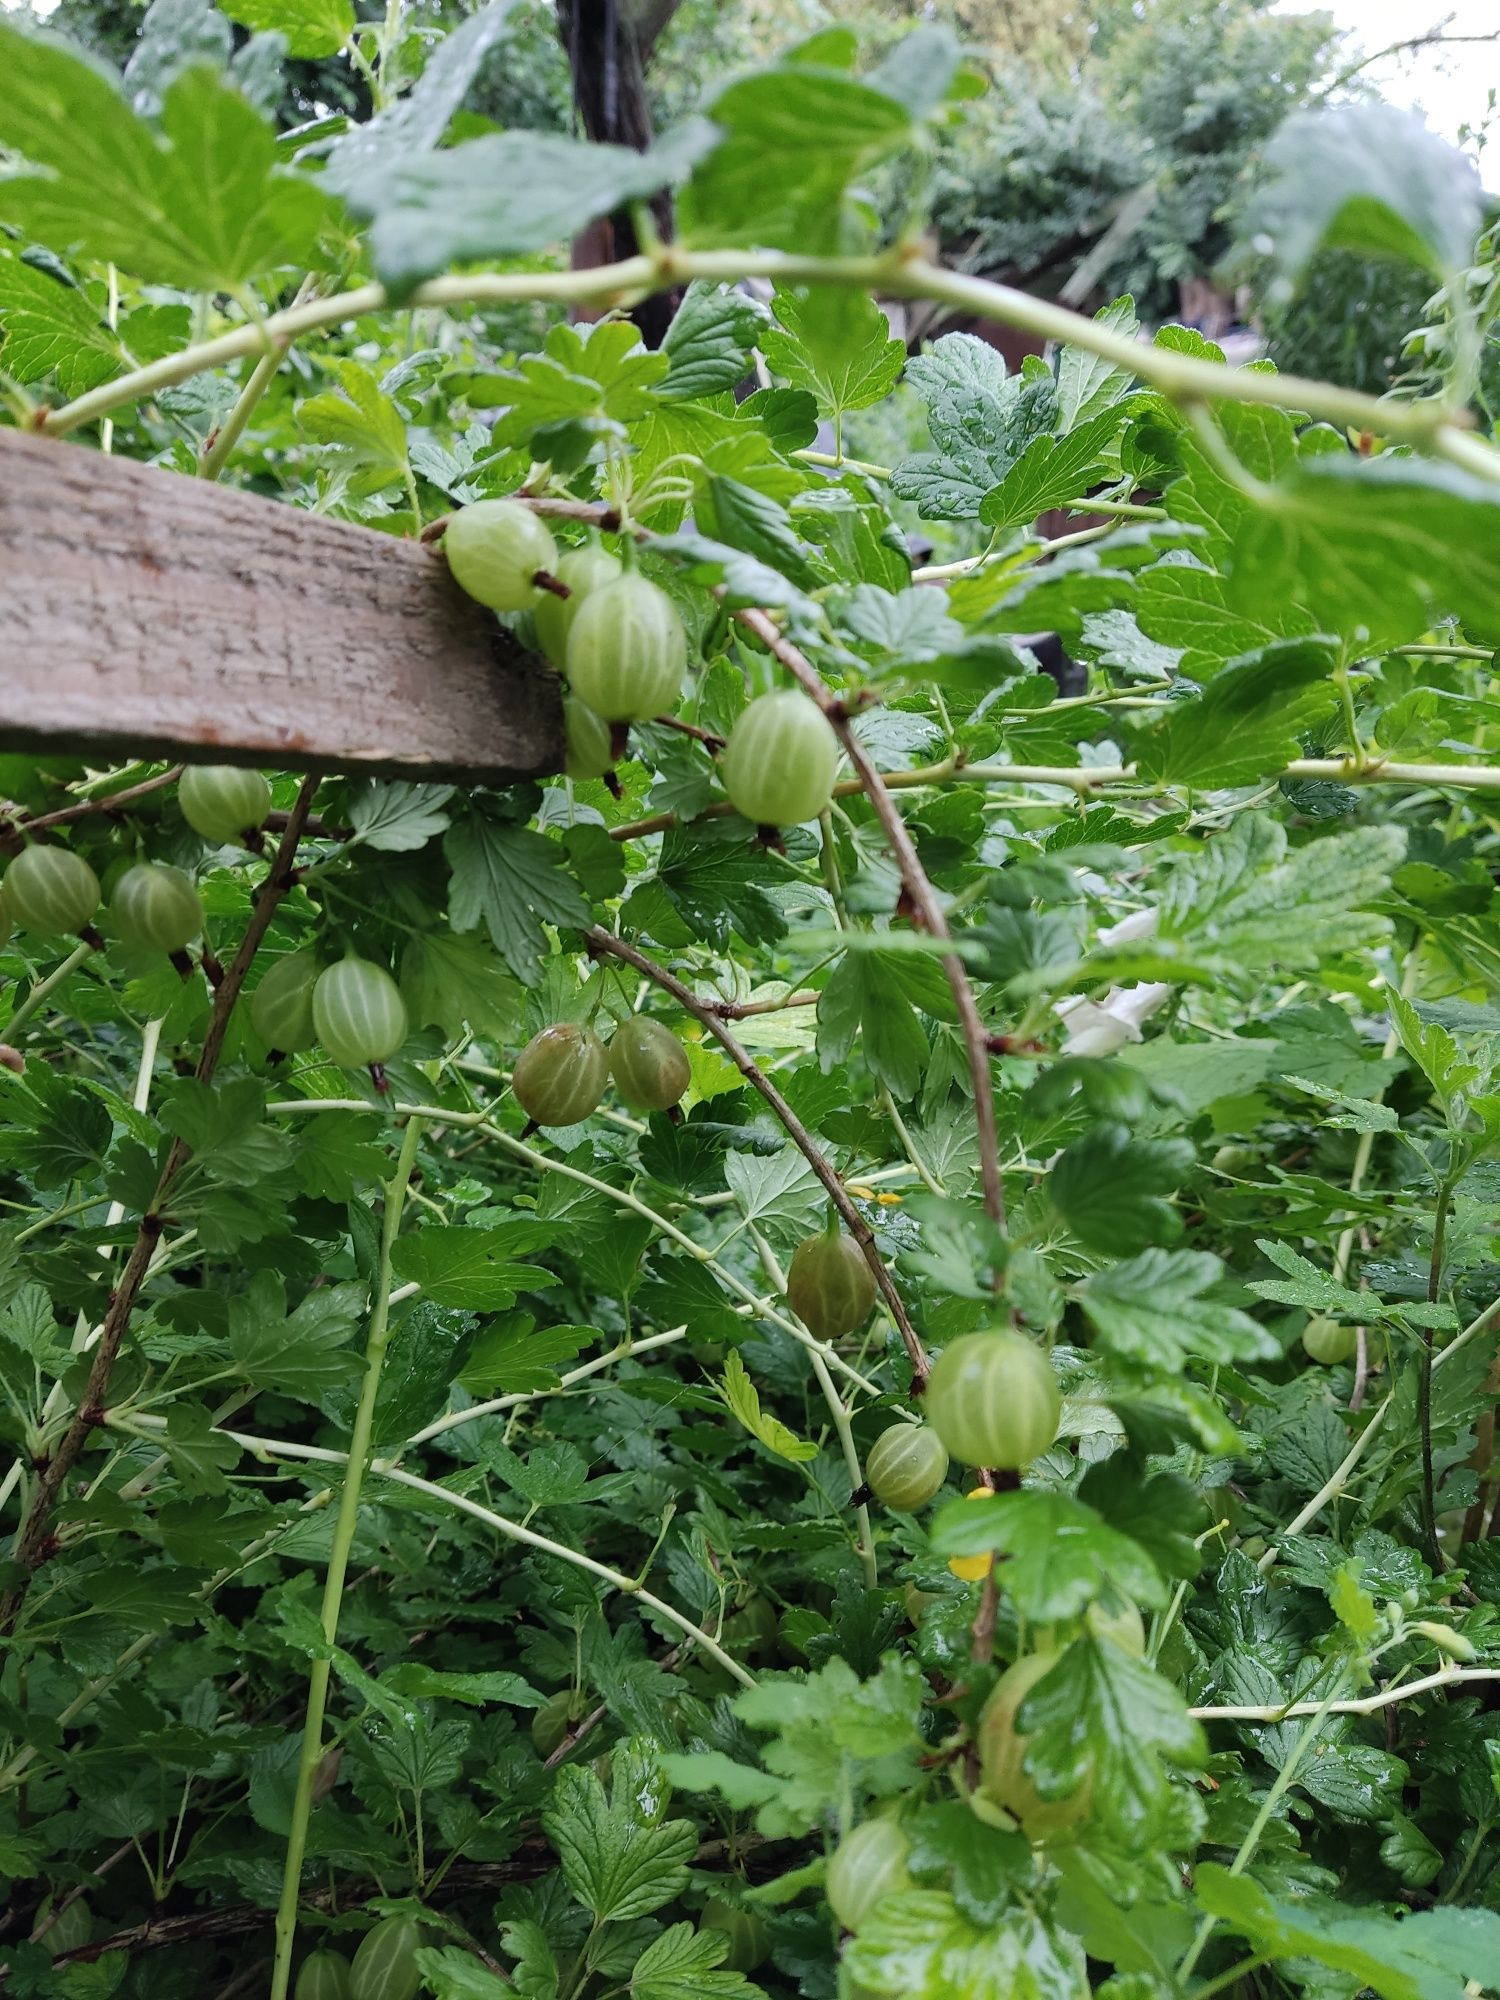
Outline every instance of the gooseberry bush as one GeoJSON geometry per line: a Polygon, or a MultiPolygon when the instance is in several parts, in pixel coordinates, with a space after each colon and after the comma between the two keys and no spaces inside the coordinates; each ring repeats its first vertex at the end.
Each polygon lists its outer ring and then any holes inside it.
{"type": "Polygon", "coordinates": [[[1273,143],[1244,229],[1287,284],[1325,246],[1405,260],[1434,288],[1412,393],[1385,402],[1223,360],[1190,328],[1143,336],[1127,299],[1088,319],[931,264],[922,205],[978,73],[935,25],[871,67],[840,28],[728,82],[645,154],[486,126],[464,98],[508,32],[505,0],[442,25],[424,9],[154,0],[123,79],[47,36],[0,22],[0,388],[15,428],[412,539],[559,671],[555,774],[502,788],[142,761],[99,770],[61,748],[5,749],[0,971],[0,1634],[0,1991],[17,1995],[485,2000],[1086,2000],[1454,2000],[1500,1990],[1500,1261],[1500,958],[1496,942],[1500,467],[1479,396],[1496,291],[1472,169],[1416,124],[1373,106],[1300,119],[1273,143]],[[284,61],[346,49],[375,111],[274,131],[284,61]],[[879,303],[914,298],[1039,337],[1019,373],[961,329],[909,356],[879,303]],[[633,205],[645,250],[600,270],[567,267],[567,238],[633,205]],[[628,308],[661,290],[677,298],[664,346],[643,346],[628,308]],[[678,237],[658,242],[641,204],[674,189],[678,237]],[[1052,633],[1078,671],[1065,694],[1035,650],[1052,633]]]}

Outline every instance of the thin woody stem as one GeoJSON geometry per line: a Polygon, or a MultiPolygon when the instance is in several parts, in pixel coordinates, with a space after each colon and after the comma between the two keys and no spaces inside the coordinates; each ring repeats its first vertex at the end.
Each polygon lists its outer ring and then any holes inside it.
{"type": "MultiPolygon", "coordinates": [[[[922,864],[911,834],[877,767],[854,732],[836,697],[803,653],[786,639],[765,611],[749,608],[734,612],[735,619],[756,636],[819,705],[831,723],[878,818],[901,875],[906,900],[917,923],[930,937],[951,941],[946,915],[922,864]]],[[[987,1032],[964,965],[956,952],[945,952],[939,959],[958,1014],[972,1084],[981,1176],[986,1209],[995,1225],[1004,1231],[1006,1216],[987,1032]]]]}
{"type": "Polygon", "coordinates": [[[595,925],[583,933],[591,948],[623,960],[663,989],[708,1030],[749,1083],[760,1093],[811,1167],[864,1256],[905,1347],[913,1369],[913,1393],[919,1395],[925,1388],[929,1365],[925,1350],[876,1244],[872,1230],[850,1198],[836,1172],[781,1093],[715,1011],[672,974],[629,943],[595,925]]]}
{"type": "MultiPolygon", "coordinates": [[[[0,1601],[0,1632],[11,1631],[36,1569],[45,1561],[53,1543],[48,1523],[65,1481],[102,1418],[112,1369],[142,1286],[151,1267],[165,1224],[164,1205],[173,1182],[191,1154],[184,1140],[175,1139],[168,1151],[151,1202],[141,1219],[133,1248],[108,1303],[86,1385],[71,1421],[39,1473],[32,1501],[15,1539],[11,1557],[24,1573],[0,1601]]],[[[262,885],[239,948],[218,989],[196,1071],[198,1082],[208,1082],[215,1072],[233,1008],[250,965],[280,900],[290,886],[296,849],[320,779],[314,773],[304,780],[274,861],[262,885]]]]}

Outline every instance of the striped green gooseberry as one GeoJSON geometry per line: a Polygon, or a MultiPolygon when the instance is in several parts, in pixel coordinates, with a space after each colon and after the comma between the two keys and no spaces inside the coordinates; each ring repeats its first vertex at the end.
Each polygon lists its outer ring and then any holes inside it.
{"type": "Polygon", "coordinates": [[[485,499],[462,507],[448,520],[442,543],[453,577],[468,595],[494,611],[516,612],[533,607],[541,594],[535,581],[539,572],[553,572],[559,559],[555,541],[544,521],[529,508],[511,499],[485,499]]]}
{"type": "Polygon", "coordinates": [[[699,1920],[701,1929],[719,1933],[728,1940],[728,1949],[719,1963],[722,1970],[747,1974],[763,1963],[770,1951],[770,1935],[765,1922],[755,1910],[714,1895],[706,1901],[699,1920]]]}
{"type": "Polygon", "coordinates": [[[788,1271],[787,1299],[808,1330],[821,1340],[835,1339],[858,1330],[868,1318],[875,1302],[876,1284],[865,1255],[854,1241],[835,1229],[804,1239],[794,1251],[788,1271]]]}
{"type": "Polygon", "coordinates": [[[842,1840],[827,1864],[824,1893],[842,1928],[855,1933],[884,1897],[906,1893],[912,1886],[907,1866],[910,1849],[909,1839],[895,1818],[884,1815],[864,1821],[842,1840]]]}
{"type": "Polygon", "coordinates": [[[1357,1327],[1318,1315],[1309,1320],[1300,1337],[1305,1353],[1322,1365],[1335,1365],[1348,1361],[1357,1351],[1358,1340],[1357,1327]]]}
{"type": "Polygon", "coordinates": [[[117,933],[126,944],[171,955],[179,954],[203,931],[204,915],[201,899],[189,875],[172,865],[146,862],[129,867],[116,882],[110,901],[110,915],[117,933]]]}
{"type": "Polygon", "coordinates": [[[968,1465],[1018,1470],[1028,1465],[1055,1441],[1061,1414],[1061,1399],[1057,1379],[1047,1354],[1034,1342],[1009,1328],[964,1334],[947,1345],[932,1368],[924,1401],[925,1416],[952,1456],[968,1465]]]}
{"type": "Polygon", "coordinates": [[[229,843],[263,826],[271,810],[272,796],[268,782],[258,771],[227,765],[188,766],[178,783],[178,800],[184,819],[203,839],[219,844],[229,843]]]}
{"type": "Polygon", "coordinates": [[[868,1452],[865,1463],[865,1479],[881,1505],[907,1513],[930,1502],[943,1486],[949,1467],[949,1454],[938,1436],[928,1424],[896,1423],[883,1431],[868,1452]]]}
{"type": "Polygon", "coordinates": [[[30,845],[13,858],[5,872],[3,887],[6,913],[20,930],[44,936],[58,936],[79,931],[89,924],[99,907],[100,887],[92,866],[70,849],[55,845],[30,845]]]}
{"type": "Polygon", "coordinates": [[[826,716],[811,698],[797,690],[780,690],[753,699],[735,722],[719,762],[719,773],[730,801],[743,816],[759,825],[792,826],[817,818],[829,805],[840,752],[839,742],[826,716]]]}
{"type": "Polygon", "coordinates": [[[536,1125],[552,1127],[572,1125],[589,1117],[604,1096],[609,1076],[609,1053],[601,1039],[588,1027],[572,1023],[556,1023],[538,1032],[517,1056],[511,1085],[518,1102],[536,1125]]]}
{"type": "Polygon", "coordinates": [[[666,592],[641,574],[629,572],[587,594],[575,615],[567,641],[565,671],[574,693],[607,723],[626,724],[643,721],[676,705],[687,658],[686,634],[674,604],[666,592]]]}
{"type": "Polygon", "coordinates": [[[325,1948],[313,1952],[302,1963],[294,1990],[294,2000],[350,2000],[351,1986],[351,1971],[349,1961],[340,1954],[325,1948]]]}
{"type": "Polygon", "coordinates": [[[552,593],[544,593],[532,613],[538,640],[545,654],[559,670],[564,666],[569,635],[581,604],[594,591],[620,578],[624,570],[619,558],[594,542],[563,552],[551,573],[570,593],[566,599],[552,593]]]}
{"type": "Polygon", "coordinates": [[[386,1062],[405,1042],[408,1030],[406,1009],[395,981],[383,967],[350,953],[318,974],[312,993],[312,1011],[317,1040],[336,1064],[350,1069],[386,1062]]]}
{"type": "Polygon", "coordinates": [[[420,1925],[411,1917],[391,1916],[380,1919],[361,1939],[350,1968],[350,2000],[414,2000],[424,1984],[415,1956],[423,1941],[420,1925]]]}
{"type": "Polygon", "coordinates": [[[635,1015],[615,1028],[609,1046],[611,1075],[621,1098],[634,1109],[655,1113],[676,1104],[690,1086],[691,1072],[687,1053],[677,1036],[663,1024],[645,1015],[635,1015]]]}
{"type": "Polygon", "coordinates": [[[1058,1662],[1057,1653],[1039,1652],[1022,1656],[1001,1676],[984,1705],[977,1732],[981,1769],[981,1791],[988,1800],[1012,1813],[1033,1842],[1044,1842],[1086,1817],[1092,1807],[1093,1767],[1087,1767],[1080,1783],[1072,1793],[1060,1799],[1043,1799],[1025,1767],[1028,1739],[1017,1729],[1017,1715],[1026,1697],[1058,1662]]]}
{"type": "Polygon", "coordinates": [[[318,1039],[314,1018],[313,991],[325,965],[314,950],[306,949],[285,955],[269,967],[249,999],[251,1026],[268,1048],[286,1055],[312,1048],[318,1039]]]}

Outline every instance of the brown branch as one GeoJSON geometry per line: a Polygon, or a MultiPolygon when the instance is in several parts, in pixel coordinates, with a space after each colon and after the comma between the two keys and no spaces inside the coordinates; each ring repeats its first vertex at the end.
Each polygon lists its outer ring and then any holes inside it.
{"type": "Polygon", "coordinates": [[[791,1008],[817,1004],[822,996],[818,991],[806,990],[773,999],[739,1001],[713,999],[704,1003],[712,1013],[721,1019],[736,1020],[785,1010],[791,1008]]]}
{"type": "Polygon", "coordinates": [[[80,801],[45,814],[13,818],[7,815],[0,827],[0,835],[8,846],[17,845],[20,832],[32,832],[70,823],[89,816],[114,812],[176,782],[182,774],[183,766],[179,764],[158,775],[139,782],[116,793],[80,801]]]}
{"type": "Polygon", "coordinates": [[[811,1167],[864,1256],[913,1365],[913,1394],[920,1395],[925,1388],[929,1365],[924,1348],[898,1290],[878,1250],[872,1230],[857,1209],[825,1155],[775,1085],[730,1030],[712,1003],[701,999],[680,980],[635,947],[596,925],[582,933],[592,949],[618,957],[663,989],[708,1030],[749,1083],[760,1093],[811,1167]]]}
{"type": "MultiPolygon", "coordinates": [[[[171,1186],[191,1153],[180,1137],[172,1142],[119,1282],[111,1293],[85,1388],[65,1433],[39,1471],[36,1491],[15,1540],[12,1557],[25,1573],[0,1602],[0,1633],[11,1631],[35,1570],[46,1561],[57,1545],[48,1523],[64,1483],[101,1420],[112,1369],[165,1225],[164,1209],[171,1186]]],[[[211,1016],[195,1074],[199,1082],[209,1082],[216,1069],[234,1005],[278,902],[290,886],[297,845],[320,780],[312,773],[303,782],[272,866],[263,882],[241,942],[215,994],[211,1016]]]]}
{"type": "MultiPolygon", "coordinates": [[[[238,1906],[159,1917],[57,1955],[55,1966],[92,1962],[115,1950],[129,1954],[202,1941],[250,1936],[273,1924],[275,1911],[257,1906],[238,1906]]],[[[556,1855],[549,1842],[531,1839],[504,1861],[456,1864],[443,1875],[440,1890],[458,1895],[496,1889],[511,1883],[537,1880],[556,1867],[556,1855]]],[[[351,1908],[384,1890],[375,1881],[344,1882],[307,1893],[300,1899],[304,1909],[351,1908]]],[[[760,1837],[750,1833],[733,1842],[715,1840],[702,1843],[693,1858],[696,1867],[710,1867],[749,1847],[761,1845],[760,1837]]]]}
{"type": "MultiPolygon", "coordinates": [[[[904,898],[917,925],[938,940],[952,941],[946,916],[923,867],[908,828],[882,776],[852,728],[836,694],[829,690],[814,666],[761,609],[746,608],[733,612],[734,619],[755,635],[819,705],[829,719],[880,822],[902,877],[904,898]]],[[[974,1093],[977,1136],[986,1210],[997,1227],[1004,1230],[1006,1217],[987,1034],[968,975],[957,953],[947,952],[939,958],[958,1013],[974,1093]]]]}
{"type": "Polygon", "coordinates": [[[692,723],[671,715],[662,715],[651,718],[654,724],[690,737],[704,744],[712,755],[716,755],[725,748],[726,738],[692,723]]]}

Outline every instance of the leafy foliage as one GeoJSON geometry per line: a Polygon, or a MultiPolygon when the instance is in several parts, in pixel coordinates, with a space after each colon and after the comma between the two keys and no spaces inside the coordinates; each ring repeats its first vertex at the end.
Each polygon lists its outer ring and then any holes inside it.
{"type": "MultiPolygon", "coordinates": [[[[1032,301],[1058,348],[1013,370],[977,333],[947,333],[909,359],[880,293],[955,295],[919,247],[934,184],[988,119],[954,33],[931,20],[869,62],[840,25],[677,106],[649,151],[484,118],[525,95],[537,20],[511,4],[363,21],[337,0],[155,0],[114,64],[7,20],[0,120],[0,383],[12,418],[174,473],[208,473],[375,532],[412,537],[472,501],[523,493],[569,550],[595,540],[667,593],[690,660],[675,710],[632,727],[606,778],[547,774],[503,789],[277,774],[264,838],[199,840],[160,760],[95,772],[61,748],[0,756],[7,852],[35,839],[85,859],[106,890],[141,859],[193,876],[206,936],[179,964],[126,944],[107,907],[77,940],[8,929],[0,948],[0,1627],[0,1871],[8,1889],[4,1992],[125,1999],[288,1988],[297,1957],[395,1938],[435,2000],[1197,1999],[1448,2000],[1500,1990],[1500,1567],[1494,1539],[1500,1016],[1495,910],[1497,479],[1477,351],[1491,336],[1472,176],[1431,139],[1367,105],[1283,133],[1259,220],[1289,272],[1375,251],[1465,290],[1475,323],[1434,319],[1434,365],[1476,422],[1218,370],[1211,343],[1171,325],[1146,344],[1128,296],[1086,322],[1032,301]],[[957,1337],[1002,1327],[1044,1349],[1062,1394],[1056,1438],[1018,1474],[954,1465],[931,1513],[881,1512],[862,1485],[875,1438],[921,1415],[928,1362],[957,1337]],[[691,1082],[679,1105],[643,1118],[610,1095],[538,1134],[508,1087],[520,1047],[559,1023],[609,1036],[641,1012],[681,1038],[691,1082]],[[825,705],[843,760],[829,810],[768,840],[729,807],[715,757],[752,698],[792,686],[825,705]],[[250,927],[249,988],[293,954],[369,960],[405,1037],[380,1074],[339,1069],[309,1029],[268,1050],[235,989],[250,927]],[[880,1290],[865,1323],[824,1342],[797,1320],[785,1273],[830,1204],[880,1290]],[[581,225],[678,190],[675,244],[602,279],[567,260],[581,225]],[[849,1939],[823,1895],[830,1852],[871,1822],[890,1863],[849,1939]],[[990,1786],[997,1680],[1020,1659],[1043,1663],[1007,1723],[1008,1801],[990,1786]],[[888,420],[907,386],[926,423],[880,466],[844,455],[888,420]],[[269,115],[313,63],[342,78],[307,131],[269,115]],[[669,285],[682,294],[660,350],[620,308],[669,285]],[[1058,508],[1096,521],[1051,549],[1032,524],[1058,508]],[[917,565],[913,519],[970,553],[917,565]],[[1040,663],[1054,634],[1081,675],[1067,697],[1040,663]]],[[[1201,171],[1157,192],[1216,230],[1230,162],[1296,98],[1325,30],[1160,3],[1149,63],[1109,8],[1090,51],[1018,9],[1002,23],[1067,62],[1104,62],[1147,123],[1177,119],[1206,37],[1224,63],[1196,118],[1201,171]],[[1296,54],[1242,104],[1235,82],[1273,46],[1296,54]]]]}

